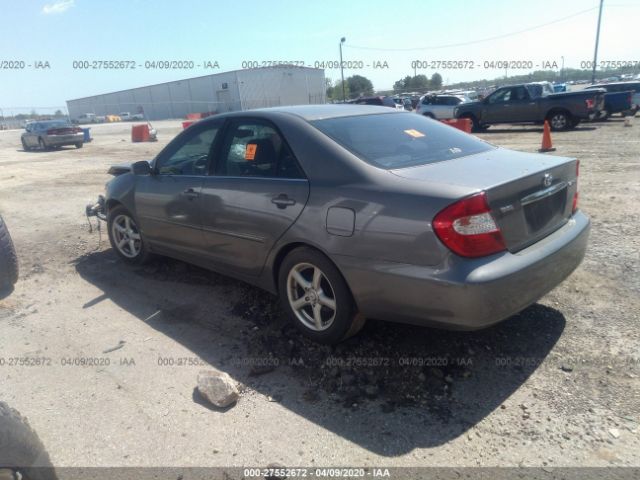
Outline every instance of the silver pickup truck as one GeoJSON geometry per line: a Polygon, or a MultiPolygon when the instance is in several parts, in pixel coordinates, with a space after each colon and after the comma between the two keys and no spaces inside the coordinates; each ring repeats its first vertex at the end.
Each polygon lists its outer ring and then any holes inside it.
{"type": "Polygon", "coordinates": [[[573,128],[583,120],[593,119],[604,106],[604,90],[586,90],[574,92],[558,93],[549,90],[544,83],[531,83],[500,87],[481,101],[465,103],[458,106],[453,113],[456,118],[469,118],[472,122],[473,131],[480,131],[487,128],[492,124],[505,123],[541,123],[547,120],[552,130],[565,130],[573,128]]]}

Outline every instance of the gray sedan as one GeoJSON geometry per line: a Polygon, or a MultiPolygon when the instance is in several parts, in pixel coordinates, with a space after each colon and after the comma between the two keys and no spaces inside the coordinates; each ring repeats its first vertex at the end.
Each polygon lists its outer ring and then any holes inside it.
{"type": "Polygon", "coordinates": [[[459,329],[475,329],[489,326],[526,308],[565,279],[581,263],[587,244],[590,221],[578,208],[578,160],[567,158],[509,151],[422,116],[381,107],[344,105],[276,108],[233,113],[207,118],[185,129],[152,160],[111,168],[113,175],[99,208],[107,217],[110,241],[117,254],[128,263],[141,264],[152,254],[167,255],[244,280],[279,295],[286,313],[303,333],[318,342],[335,343],[359,331],[366,317],[459,329]]]}
{"type": "Polygon", "coordinates": [[[68,122],[63,120],[50,120],[29,123],[25,128],[25,132],[21,135],[21,140],[24,151],[28,151],[37,148],[44,150],[69,145],[73,145],[77,148],[82,148],[84,141],[83,129],[72,125],[68,122]]]}

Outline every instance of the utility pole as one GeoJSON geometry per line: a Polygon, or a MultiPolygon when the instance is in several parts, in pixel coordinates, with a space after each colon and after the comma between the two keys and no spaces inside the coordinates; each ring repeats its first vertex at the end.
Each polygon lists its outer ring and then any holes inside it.
{"type": "Polygon", "coordinates": [[[342,84],[343,102],[346,102],[346,91],[345,87],[343,62],[342,49],[342,44],[346,41],[346,37],[342,37],[340,41],[339,48],[340,46],[340,60],[341,78],[342,84]]]}
{"type": "Polygon", "coordinates": [[[591,84],[595,83],[596,71],[597,58],[599,42],[600,31],[603,6],[603,1],[605,0],[600,0],[599,13],[598,18],[596,38],[594,54],[591,84]]]}

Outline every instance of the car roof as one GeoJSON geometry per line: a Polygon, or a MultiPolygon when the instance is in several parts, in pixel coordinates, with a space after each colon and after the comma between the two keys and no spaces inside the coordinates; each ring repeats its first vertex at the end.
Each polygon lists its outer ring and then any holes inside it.
{"type": "Polygon", "coordinates": [[[374,114],[401,114],[402,112],[388,107],[367,105],[349,104],[328,104],[326,105],[305,105],[263,108],[212,116],[211,119],[219,118],[224,115],[225,117],[246,116],[250,116],[255,113],[261,116],[270,116],[267,114],[287,114],[297,116],[307,121],[311,121],[323,119],[374,114]]]}

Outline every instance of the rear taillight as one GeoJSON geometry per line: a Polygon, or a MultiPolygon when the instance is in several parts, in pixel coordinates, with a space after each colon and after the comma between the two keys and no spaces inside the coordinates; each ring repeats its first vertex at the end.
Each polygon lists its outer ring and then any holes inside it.
{"type": "Polygon", "coordinates": [[[576,162],[576,177],[575,181],[576,183],[576,187],[573,199],[572,208],[572,214],[576,212],[578,208],[578,201],[579,197],[578,186],[579,168],[580,162],[578,159],[576,162]]]}
{"type": "Polygon", "coordinates": [[[433,221],[433,229],[440,240],[456,254],[466,257],[480,257],[503,251],[506,247],[501,232],[491,214],[486,198],[486,194],[483,192],[459,201],[445,208],[436,215],[433,221]]]}
{"type": "Polygon", "coordinates": [[[593,109],[595,104],[594,100],[592,99],[586,99],[585,102],[587,109],[593,109]]]}

